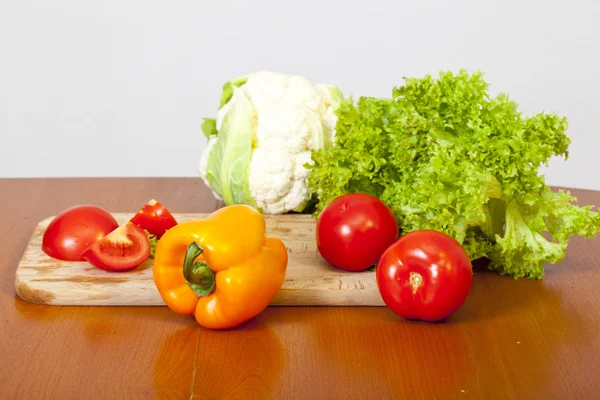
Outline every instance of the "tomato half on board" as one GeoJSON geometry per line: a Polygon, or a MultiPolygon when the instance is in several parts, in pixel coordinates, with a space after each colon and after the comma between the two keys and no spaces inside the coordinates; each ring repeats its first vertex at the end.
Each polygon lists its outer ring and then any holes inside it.
{"type": "Polygon", "coordinates": [[[141,264],[149,258],[150,254],[150,240],[144,231],[139,227],[131,222],[127,222],[98,241],[84,251],[83,255],[85,259],[93,265],[101,269],[111,271],[125,271],[133,269],[141,264]]]}
{"type": "Polygon", "coordinates": [[[148,203],[143,206],[130,221],[134,224],[147,231],[158,239],[160,239],[165,232],[177,224],[176,220],[167,208],[165,207],[159,202],[153,199],[151,199],[148,203]]]}
{"type": "Polygon", "coordinates": [[[68,261],[85,261],[82,254],[88,247],[109,233],[118,228],[118,223],[112,214],[100,207],[92,205],[78,205],[64,210],[57,214],[45,230],[42,242],[42,249],[47,255],[56,259],[68,261]]]}
{"type": "Polygon", "coordinates": [[[393,213],[382,201],[371,195],[360,193],[352,193],[337,197],[326,206],[320,214],[317,221],[316,234],[317,247],[319,252],[325,260],[335,267],[345,270],[355,272],[362,271],[374,265],[387,247],[395,241],[399,234],[397,222],[393,213]]]}
{"type": "Polygon", "coordinates": [[[384,302],[396,314],[405,318],[434,322],[447,318],[459,309],[467,299],[472,283],[472,266],[466,251],[455,239],[444,233],[432,230],[420,230],[411,232],[401,237],[384,252],[377,266],[376,277],[378,288],[384,302]]]}

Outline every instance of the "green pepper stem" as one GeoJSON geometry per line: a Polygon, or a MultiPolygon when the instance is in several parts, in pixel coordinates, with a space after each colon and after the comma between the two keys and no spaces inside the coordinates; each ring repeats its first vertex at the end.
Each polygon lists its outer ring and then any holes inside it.
{"type": "Polygon", "coordinates": [[[214,274],[206,262],[202,261],[194,262],[197,257],[203,253],[203,250],[198,243],[192,242],[187,248],[184,260],[183,269],[183,274],[186,282],[195,293],[199,296],[206,296],[211,293],[215,285],[215,278],[214,274]]]}

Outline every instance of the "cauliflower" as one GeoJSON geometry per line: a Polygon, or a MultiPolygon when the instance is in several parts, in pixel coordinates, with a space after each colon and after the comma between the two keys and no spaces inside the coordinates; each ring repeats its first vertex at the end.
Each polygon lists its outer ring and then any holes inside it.
{"type": "Polygon", "coordinates": [[[302,212],[312,199],[312,192],[307,184],[309,172],[305,165],[312,165],[311,151],[328,147],[335,141],[336,111],[343,98],[342,93],[335,86],[322,84],[313,85],[305,77],[265,71],[260,71],[232,80],[224,85],[221,101],[216,119],[206,119],[202,127],[208,141],[200,160],[199,173],[216,198],[228,204],[248,204],[267,214],[281,214],[291,211],[302,212]]]}

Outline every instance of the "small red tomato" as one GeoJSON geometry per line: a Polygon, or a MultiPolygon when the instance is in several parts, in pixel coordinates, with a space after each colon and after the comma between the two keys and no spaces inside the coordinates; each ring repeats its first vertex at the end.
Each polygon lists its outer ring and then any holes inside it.
{"type": "Polygon", "coordinates": [[[443,320],[458,310],[466,300],[472,284],[472,266],[466,251],[455,239],[444,233],[432,230],[421,230],[408,233],[400,238],[384,252],[377,266],[376,275],[378,288],[384,302],[395,313],[408,319],[415,319],[432,322],[443,320]]]}
{"type": "Polygon", "coordinates": [[[100,207],[92,205],[79,205],[64,210],[57,214],[45,230],[42,242],[42,250],[49,256],[58,259],[68,261],[86,261],[82,256],[82,252],[91,245],[109,233],[119,227],[118,223],[114,217],[107,211],[100,207]]]}
{"type": "Polygon", "coordinates": [[[148,259],[150,255],[150,242],[148,237],[144,231],[138,226],[128,222],[115,230],[94,244],[84,251],[83,255],[87,261],[98,268],[110,271],[125,271],[130,270],[138,266],[148,259]]]}
{"type": "Polygon", "coordinates": [[[158,239],[160,239],[165,232],[177,224],[177,222],[171,213],[159,202],[153,199],[152,199],[137,212],[130,221],[134,224],[147,231],[158,239]]]}
{"type": "Polygon", "coordinates": [[[387,247],[395,241],[398,236],[398,224],[392,211],[379,199],[371,195],[359,193],[353,193],[340,196],[328,204],[323,210],[317,219],[316,238],[318,251],[327,262],[336,267],[344,270],[356,272],[365,270],[375,264],[387,247]]]}

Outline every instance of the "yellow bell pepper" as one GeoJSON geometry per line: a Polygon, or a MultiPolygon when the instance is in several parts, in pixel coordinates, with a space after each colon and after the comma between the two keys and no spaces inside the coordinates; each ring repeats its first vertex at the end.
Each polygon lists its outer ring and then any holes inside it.
{"type": "Polygon", "coordinates": [[[287,249],[280,239],[266,236],[266,225],[264,217],[255,209],[246,205],[230,205],[216,211],[204,219],[180,224],[168,230],[157,243],[153,270],[154,282],[163,300],[171,310],[180,314],[193,315],[200,326],[212,329],[223,329],[232,328],[253,318],[264,310],[270,303],[283,284],[288,262],[287,249]]]}

